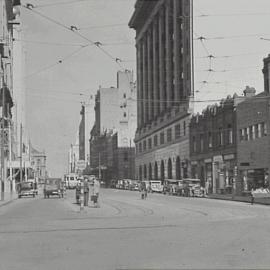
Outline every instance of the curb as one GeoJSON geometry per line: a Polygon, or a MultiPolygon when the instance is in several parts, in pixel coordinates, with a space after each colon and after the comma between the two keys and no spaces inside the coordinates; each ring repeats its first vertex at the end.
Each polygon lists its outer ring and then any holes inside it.
{"type": "Polygon", "coordinates": [[[17,200],[17,198],[13,198],[13,199],[6,201],[5,201],[1,203],[1,200],[0,203],[0,208],[10,204],[16,200],[17,200]]]}
{"type": "MultiPolygon", "coordinates": [[[[217,200],[232,201],[245,203],[249,203],[250,205],[251,201],[250,200],[246,200],[239,198],[237,199],[236,197],[235,199],[231,198],[227,198],[223,197],[225,198],[219,197],[210,197],[209,195],[208,199],[215,199],[217,200]]],[[[270,205],[270,201],[268,202],[259,201],[255,199],[254,202],[254,204],[266,205],[270,205]]]]}

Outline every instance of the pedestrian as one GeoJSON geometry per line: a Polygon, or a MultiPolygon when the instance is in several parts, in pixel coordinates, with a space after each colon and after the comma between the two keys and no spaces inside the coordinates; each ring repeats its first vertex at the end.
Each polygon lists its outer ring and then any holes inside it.
{"type": "Polygon", "coordinates": [[[191,189],[192,197],[195,197],[195,187],[193,185],[191,189]]]}
{"type": "Polygon", "coordinates": [[[100,183],[98,179],[96,178],[94,179],[93,192],[93,196],[92,194],[93,198],[92,196],[93,199],[94,207],[99,207],[99,197],[100,187],[100,183]]]}
{"type": "Polygon", "coordinates": [[[84,206],[88,206],[89,198],[89,186],[88,179],[86,178],[84,178],[84,183],[83,181],[84,189],[84,206]]]}
{"type": "Polygon", "coordinates": [[[254,203],[254,191],[252,187],[251,192],[251,205],[255,204],[254,203]]]}

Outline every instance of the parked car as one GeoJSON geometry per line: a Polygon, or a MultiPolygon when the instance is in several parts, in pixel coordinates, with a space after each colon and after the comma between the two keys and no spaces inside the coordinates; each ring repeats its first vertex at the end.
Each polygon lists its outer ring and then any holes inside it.
{"type": "Polygon", "coordinates": [[[51,196],[57,196],[60,198],[64,196],[64,183],[63,183],[61,178],[49,178],[45,180],[44,191],[44,198],[48,198],[51,196]]]}
{"type": "Polygon", "coordinates": [[[30,196],[35,197],[36,195],[36,190],[34,186],[34,183],[30,181],[31,182],[27,181],[26,182],[22,182],[17,184],[18,198],[20,198],[24,196],[30,196]]]}

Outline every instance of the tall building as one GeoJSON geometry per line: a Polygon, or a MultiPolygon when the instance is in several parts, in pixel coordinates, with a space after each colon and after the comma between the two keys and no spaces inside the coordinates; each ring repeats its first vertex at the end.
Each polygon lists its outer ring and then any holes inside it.
{"type": "Polygon", "coordinates": [[[1,183],[0,188],[2,201],[5,197],[5,193],[11,194],[9,193],[13,191],[15,186],[12,180],[10,181],[7,180],[7,176],[8,160],[10,164],[12,156],[11,133],[12,125],[12,115],[11,110],[14,104],[12,83],[13,81],[13,45],[12,47],[13,39],[13,23],[16,18],[17,14],[15,7],[20,5],[19,1],[2,0],[0,3],[0,94],[1,120],[0,143],[1,173],[0,172],[1,183]]]}
{"type": "Polygon", "coordinates": [[[95,118],[94,109],[95,104],[94,97],[91,95],[88,101],[88,102],[83,103],[82,106],[80,114],[81,114],[81,119],[79,127],[79,159],[76,161],[80,160],[81,164],[84,160],[86,166],[90,164],[90,134],[95,122],[95,118]]]}
{"type": "Polygon", "coordinates": [[[75,143],[71,144],[70,147],[68,161],[69,165],[68,169],[68,173],[78,173],[78,169],[77,164],[79,160],[79,131],[78,134],[77,133],[75,143]]]}
{"type": "Polygon", "coordinates": [[[194,93],[193,86],[193,49],[192,0],[158,0],[154,1],[138,0],[135,5],[135,10],[129,23],[129,27],[136,29],[137,73],[137,128],[135,140],[136,146],[136,176],[140,179],[157,179],[187,177],[190,169],[189,158],[189,143],[188,129],[194,93]]]}
{"type": "Polygon", "coordinates": [[[117,87],[103,88],[99,89],[96,96],[95,113],[95,125],[91,132],[90,154],[91,160],[90,165],[92,170],[102,174],[103,180],[130,178],[128,179],[134,178],[134,169],[135,165],[134,160],[135,150],[134,143],[134,139],[136,128],[137,118],[136,109],[136,86],[133,80],[133,72],[128,70],[117,72],[117,87]],[[98,168],[102,168],[101,172],[98,168]]]}

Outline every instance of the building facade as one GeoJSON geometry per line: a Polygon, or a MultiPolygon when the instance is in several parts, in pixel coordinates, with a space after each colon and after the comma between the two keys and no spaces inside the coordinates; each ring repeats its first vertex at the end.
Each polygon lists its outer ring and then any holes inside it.
{"type": "Polygon", "coordinates": [[[187,177],[190,171],[189,152],[189,123],[193,105],[193,49],[192,0],[166,0],[148,1],[136,1],[134,13],[129,23],[129,27],[136,29],[137,73],[137,129],[135,138],[136,150],[136,179],[152,179],[177,178],[187,177]]]}
{"type": "Polygon", "coordinates": [[[207,193],[234,193],[237,174],[237,170],[236,125],[236,106],[238,97],[235,95],[233,98],[229,96],[218,105],[208,106],[202,113],[193,116],[190,123],[190,148],[191,170],[191,177],[196,178],[201,180],[201,185],[206,188],[207,193]]]}
{"type": "Polygon", "coordinates": [[[128,70],[117,72],[117,87],[104,88],[100,88],[97,92],[95,103],[95,124],[91,132],[90,149],[90,167],[97,174],[101,174],[104,180],[117,179],[134,179],[135,163],[135,154],[134,139],[137,121],[137,116],[136,112],[137,108],[136,103],[136,86],[133,80],[133,72],[128,70]]]}
{"type": "Polygon", "coordinates": [[[87,103],[86,102],[82,104],[81,110],[80,112],[81,116],[81,120],[79,126],[79,158],[76,158],[76,163],[73,159],[73,163],[77,164],[79,160],[81,165],[80,167],[85,167],[90,164],[90,142],[91,130],[93,127],[95,122],[95,118],[94,109],[95,103],[93,95],[91,95],[87,103]]]}
{"type": "Polygon", "coordinates": [[[239,175],[237,183],[237,194],[244,194],[248,192],[252,189],[263,188],[269,188],[270,153],[270,110],[269,112],[270,104],[269,88],[270,70],[270,55],[264,59],[264,66],[263,70],[264,78],[264,91],[256,96],[254,90],[248,98],[237,107],[237,142],[238,161],[239,175]]]}

